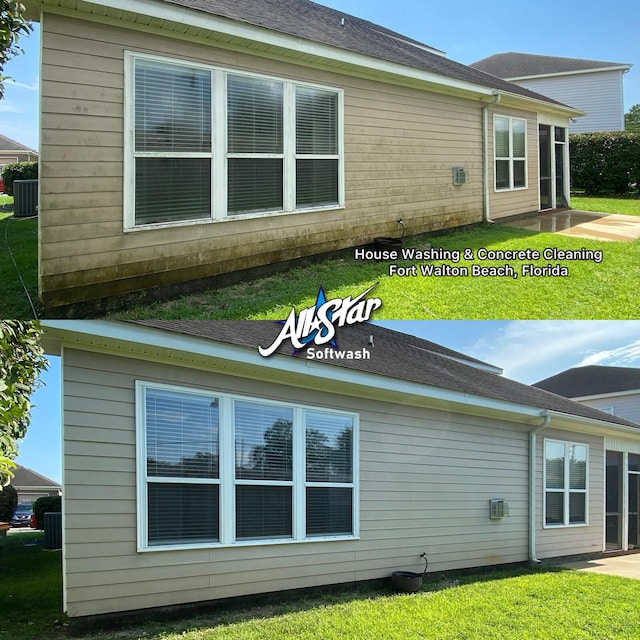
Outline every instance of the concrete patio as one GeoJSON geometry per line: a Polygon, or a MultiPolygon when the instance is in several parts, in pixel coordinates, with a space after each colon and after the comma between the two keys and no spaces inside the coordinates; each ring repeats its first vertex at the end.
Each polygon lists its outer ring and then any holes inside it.
{"type": "Polygon", "coordinates": [[[508,226],[540,232],[554,233],[592,239],[629,242],[640,238],[640,216],[634,216],[573,210],[568,210],[556,212],[545,213],[504,223],[508,226]]]}
{"type": "Polygon", "coordinates": [[[562,566],[569,569],[585,571],[595,573],[619,576],[640,579],[640,554],[635,553],[630,555],[608,556],[590,560],[585,560],[562,563],[562,566]]]}

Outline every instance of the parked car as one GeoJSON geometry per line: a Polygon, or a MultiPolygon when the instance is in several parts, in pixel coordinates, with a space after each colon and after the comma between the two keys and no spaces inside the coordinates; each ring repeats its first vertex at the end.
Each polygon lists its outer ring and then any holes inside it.
{"type": "Polygon", "coordinates": [[[16,510],[13,517],[11,518],[10,523],[12,527],[19,527],[24,526],[29,527],[31,522],[31,517],[33,513],[33,509],[32,504],[26,503],[22,503],[17,505],[16,510]]]}

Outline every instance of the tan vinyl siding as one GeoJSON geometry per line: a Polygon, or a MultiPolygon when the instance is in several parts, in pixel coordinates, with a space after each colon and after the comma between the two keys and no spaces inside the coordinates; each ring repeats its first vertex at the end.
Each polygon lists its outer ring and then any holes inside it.
{"type": "Polygon", "coordinates": [[[592,436],[575,433],[546,429],[537,437],[537,459],[536,466],[538,470],[536,482],[537,489],[536,504],[536,521],[537,557],[542,559],[546,558],[603,551],[604,541],[604,437],[592,436]],[[562,527],[543,527],[544,519],[543,505],[544,495],[543,477],[544,463],[544,438],[588,445],[589,449],[588,468],[588,525],[581,525],[562,527]]]}
{"type": "Polygon", "coordinates": [[[378,235],[398,235],[397,218],[403,217],[407,234],[478,222],[482,217],[482,171],[480,102],[300,66],[146,32],[138,32],[46,13],[42,22],[42,118],[40,229],[40,286],[45,305],[56,306],[144,288],[181,282],[369,242],[378,235]],[[142,52],[314,83],[344,90],[344,120],[345,208],[123,233],[124,128],[124,51],[142,52]],[[460,187],[452,186],[452,166],[463,166],[469,172],[469,183],[460,187]]]}
{"type": "Polygon", "coordinates": [[[509,108],[497,107],[489,110],[488,124],[489,152],[490,163],[489,170],[489,184],[490,218],[497,219],[524,213],[538,211],[539,207],[538,130],[536,113],[509,108]],[[494,125],[494,115],[521,118],[527,121],[527,188],[501,191],[495,191],[494,125]]]}
{"type": "Polygon", "coordinates": [[[421,570],[419,554],[426,551],[433,571],[520,561],[527,559],[527,431],[524,425],[355,398],[167,365],[66,348],[63,355],[64,401],[64,433],[65,591],[68,615],[79,616],[383,577],[398,569],[421,570]],[[351,411],[360,414],[360,539],[136,553],[136,505],[134,380],[138,379],[351,411]],[[498,497],[509,501],[510,518],[489,520],[489,499],[498,497]]]}

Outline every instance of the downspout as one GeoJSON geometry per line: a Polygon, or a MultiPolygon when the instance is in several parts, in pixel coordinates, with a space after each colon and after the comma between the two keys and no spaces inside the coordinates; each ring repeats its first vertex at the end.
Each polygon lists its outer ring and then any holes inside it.
{"type": "Polygon", "coordinates": [[[536,463],[537,441],[537,433],[547,427],[552,418],[544,411],[542,423],[532,429],[529,433],[529,537],[529,562],[533,564],[539,564],[540,560],[536,556],[536,463]]]}
{"type": "Polygon", "coordinates": [[[483,181],[483,221],[492,224],[493,222],[490,217],[489,190],[489,160],[488,137],[488,115],[487,111],[489,106],[497,105],[500,101],[502,95],[495,91],[493,102],[485,103],[481,110],[482,116],[482,129],[483,163],[482,169],[483,181]]]}

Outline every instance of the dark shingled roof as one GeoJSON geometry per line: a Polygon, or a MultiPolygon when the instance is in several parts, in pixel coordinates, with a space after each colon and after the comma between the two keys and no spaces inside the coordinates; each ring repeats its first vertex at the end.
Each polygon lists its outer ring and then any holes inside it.
{"type": "MultiPolygon", "coordinates": [[[[445,389],[532,407],[633,427],[638,425],[622,418],[610,415],[560,396],[520,383],[471,365],[451,359],[480,362],[429,341],[368,323],[339,327],[336,338],[340,350],[352,350],[365,348],[371,335],[374,339],[370,360],[324,360],[326,364],[445,389]]],[[[272,344],[282,328],[278,323],[269,321],[193,321],[145,320],[129,322],[148,327],[245,347],[255,351],[258,345],[265,348],[272,344]]],[[[304,352],[293,356],[291,344],[289,340],[276,351],[280,355],[305,358],[304,352]]]]}
{"type": "Polygon", "coordinates": [[[45,487],[60,488],[60,484],[28,468],[18,465],[14,472],[14,477],[11,481],[12,486],[21,488],[36,487],[45,487]]]}
{"type": "Polygon", "coordinates": [[[502,78],[508,79],[522,78],[532,76],[606,68],[620,66],[632,66],[622,63],[601,61],[511,52],[494,55],[473,63],[469,66],[502,78]]]}
{"type": "Polygon", "coordinates": [[[5,151],[13,151],[30,152],[34,153],[36,152],[20,143],[13,140],[1,134],[0,135],[0,150],[5,151]]]}
{"type": "Polygon", "coordinates": [[[536,383],[533,386],[570,398],[580,397],[634,390],[640,390],[640,368],[597,366],[574,367],[536,383]]]}
{"type": "Polygon", "coordinates": [[[447,77],[511,93],[557,105],[567,106],[550,98],[523,88],[425,49],[429,46],[373,23],[308,0],[162,0],[168,3],[177,5],[285,34],[423,70],[447,77]]]}

